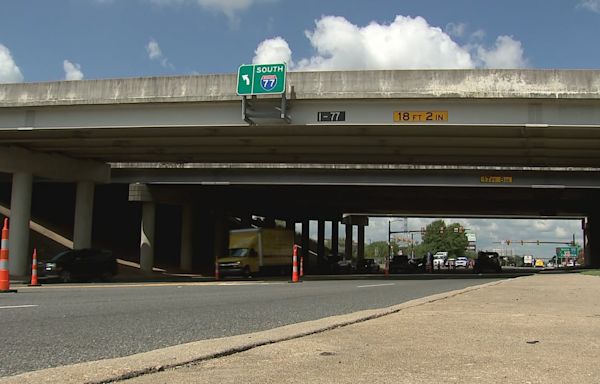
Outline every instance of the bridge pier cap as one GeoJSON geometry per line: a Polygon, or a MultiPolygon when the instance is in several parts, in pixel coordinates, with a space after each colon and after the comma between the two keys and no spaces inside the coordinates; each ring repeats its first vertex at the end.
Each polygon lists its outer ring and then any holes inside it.
{"type": "Polygon", "coordinates": [[[342,219],[342,223],[348,225],[368,226],[369,224],[369,220],[368,216],[362,215],[345,215],[342,219]]]}

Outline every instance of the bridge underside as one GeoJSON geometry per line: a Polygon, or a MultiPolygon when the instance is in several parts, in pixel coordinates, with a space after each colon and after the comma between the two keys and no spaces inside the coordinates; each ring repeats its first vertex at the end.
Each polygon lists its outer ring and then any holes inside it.
{"type": "Polygon", "coordinates": [[[425,126],[391,125],[361,125],[297,126],[291,125],[243,126],[145,127],[78,129],[49,129],[4,131],[0,133],[0,146],[16,146],[37,152],[60,153],[71,158],[117,163],[163,162],[180,164],[189,163],[277,163],[304,164],[319,163],[342,164],[407,164],[466,165],[564,167],[600,167],[600,128],[585,126],[509,125],[429,125],[425,126]]]}

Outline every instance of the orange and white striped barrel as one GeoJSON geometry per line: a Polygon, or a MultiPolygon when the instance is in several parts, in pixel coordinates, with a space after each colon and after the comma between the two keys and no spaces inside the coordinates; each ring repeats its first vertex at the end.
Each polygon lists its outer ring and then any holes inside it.
{"type": "Polygon", "coordinates": [[[292,278],[292,282],[294,283],[299,281],[298,270],[298,261],[297,252],[298,246],[294,244],[293,249],[293,259],[292,278]]]}
{"type": "Polygon", "coordinates": [[[10,289],[9,265],[9,261],[8,236],[9,233],[8,228],[8,218],[5,218],[2,233],[0,249],[0,293],[7,292],[17,292],[10,289]]]}

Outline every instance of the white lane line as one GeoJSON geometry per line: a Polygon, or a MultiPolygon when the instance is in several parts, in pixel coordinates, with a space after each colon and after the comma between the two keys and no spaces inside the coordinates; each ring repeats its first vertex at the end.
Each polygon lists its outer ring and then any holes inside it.
{"type": "Polygon", "coordinates": [[[384,284],[379,284],[367,285],[357,286],[357,288],[366,288],[377,287],[388,286],[392,286],[396,284],[394,283],[386,283],[384,284]]]}
{"type": "Polygon", "coordinates": [[[16,305],[14,306],[0,306],[0,309],[6,309],[21,308],[38,307],[38,305],[16,305]]]}

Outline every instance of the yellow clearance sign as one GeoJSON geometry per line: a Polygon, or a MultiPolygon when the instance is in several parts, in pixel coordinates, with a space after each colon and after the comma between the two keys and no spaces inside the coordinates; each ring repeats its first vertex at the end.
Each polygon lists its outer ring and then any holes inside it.
{"type": "Polygon", "coordinates": [[[448,111],[394,111],[394,122],[437,122],[448,121],[448,111]]]}
{"type": "Polygon", "coordinates": [[[497,184],[504,183],[512,183],[513,181],[513,177],[511,176],[481,176],[480,178],[480,182],[483,183],[497,184]]]}

